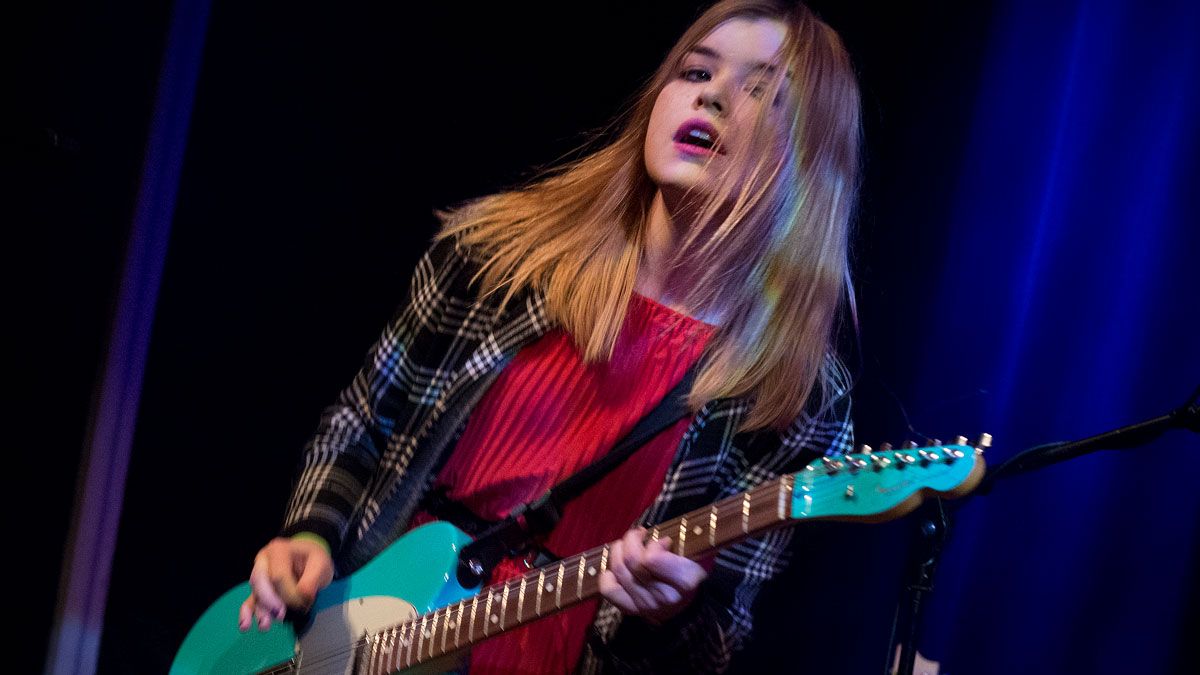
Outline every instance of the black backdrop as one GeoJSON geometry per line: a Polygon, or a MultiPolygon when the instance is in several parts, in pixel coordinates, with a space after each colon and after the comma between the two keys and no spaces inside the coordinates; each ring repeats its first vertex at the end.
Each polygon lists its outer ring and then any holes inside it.
{"type": "MultiPolygon", "coordinates": [[[[163,671],[183,634],[205,605],[247,573],[252,555],[277,528],[293,465],[321,410],[347,381],[405,289],[412,265],[434,229],[432,209],[509,185],[568,152],[623,105],[698,11],[696,3],[666,2],[649,5],[447,6],[416,13],[402,5],[307,7],[216,2],[212,14],[139,415],[100,652],[100,672],[163,671]]],[[[14,203],[37,216],[27,228],[38,236],[17,271],[38,283],[22,288],[18,319],[27,328],[26,363],[42,364],[16,411],[29,423],[21,472],[46,476],[47,516],[16,533],[37,543],[29,575],[36,665],[44,651],[71,492],[124,235],[127,231],[166,18],[163,9],[146,7],[100,16],[84,7],[50,6],[17,44],[24,96],[14,136],[24,143],[17,168],[50,167],[24,176],[34,188],[58,192],[49,201],[27,191],[14,203]],[[39,128],[64,124],[83,140],[83,150],[65,154],[44,143],[39,128]]],[[[849,359],[861,375],[855,402],[860,441],[876,442],[901,435],[912,346],[893,329],[936,322],[920,313],[923,276],[896,273],[937,255],[945,205],[935,198],[957,161],[986,35],[991,3],[933,3],[917,8],[865,2],[819,2],[812,5],[844,36],[861,74],[866,110],[867,177],[855,253],[864,346],[849,359]]],[[[810,527],[791,570],[762,595],[754,641],[736,664],[740,672],[757,672],[805,652],[824,673],[876,671],[882,666],[906,535],[904,522],[874,528],[810,527]],[[872,595],[836,582],[867,576],[872,595]]]]}

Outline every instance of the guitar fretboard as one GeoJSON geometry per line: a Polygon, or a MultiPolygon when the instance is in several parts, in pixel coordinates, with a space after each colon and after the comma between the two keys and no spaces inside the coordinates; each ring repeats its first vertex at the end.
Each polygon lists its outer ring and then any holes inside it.
{"type": "MultiPolygon", "coordinates": [[[[381,675],[424,663],[466,648],[483,640],[599,595],[599,578],[609,567],[610,544],[606,544],[484,589],[474,596],[365,637],[356,647],[360,650],[357,662],[365,666],[362,672],[381,675]]],[[[681,556],[695,558],[741,539],[761,532],[790,520],[793,477],[789,475],[763,484],[748,492],[721,501],[650,528],[647,534],[647,540],[670,538],[669,550],[681,556]]]]}

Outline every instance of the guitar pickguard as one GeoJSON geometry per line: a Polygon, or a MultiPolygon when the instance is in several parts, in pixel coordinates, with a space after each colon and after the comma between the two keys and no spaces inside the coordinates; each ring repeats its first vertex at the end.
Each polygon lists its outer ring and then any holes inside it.
{"type": "MultiPolygon", "coordinates": [[[[399,598],[387,596],[358,597],[341,604],[330,607],[316,614],[299,640],[299,652],[298,657],[300,673],[340,674],[351,675],[357,649],[348,649],[346,645],[357,645],[359,639],[419,615],[413,605],[399,598]]],[[[382,649],[392,649],[397,645],[382,645],[382,649]]]]}

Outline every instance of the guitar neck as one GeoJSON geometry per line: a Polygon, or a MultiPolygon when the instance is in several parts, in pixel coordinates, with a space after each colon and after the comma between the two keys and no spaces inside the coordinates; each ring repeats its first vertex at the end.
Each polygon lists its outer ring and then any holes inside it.
{"type": "MultiPolygon", "coordinates": [[[[605,544],[484,589],[474,596],[366,637],[360,644],[364,651],[360,662],[368,665],[366,672],[380,675],[427,662],[464,649],[484,640],[599,595],[599,576],[608,569],[610,544],[605,544]]],[[[765,483],[750,491],[726,499],[650,528],[647,540],[669,537],[671,552],[690,558],[696,558],[746,537],[757,534],[792,520],[791,508],[794,477],[789,475],[765,483]]]]}

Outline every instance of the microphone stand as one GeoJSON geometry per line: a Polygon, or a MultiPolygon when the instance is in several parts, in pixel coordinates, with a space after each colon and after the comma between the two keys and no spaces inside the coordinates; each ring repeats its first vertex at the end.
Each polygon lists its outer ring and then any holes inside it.
{"type": "MultiPolygon", "coordinates": [[[[1186,429],[1200,434],[1200,387],[1196,388],[1187,403],[1165,415],[1079,440],[1043,444],[1023,451],[989,471],[974,493],[988,495],[999,480],[1071,459],[1097,450],[1134,448],[1148,443],[1170,429],[1186,429]]],[[[918,522],[909,561],[906,585],[896,611],[897,625],[892,638],[899,636],[901,647],[898,669],[893,670],[891,666],[895,647],[889,644],[887,675],[913,675],[921,616],[926,596],[933,588],[933,575],[949,535],[950,519],[941,499],[935,498],[924,503],[918,510],[918,522]],[[901,612],[906,606],[908,610],[902,617],[901,612]]]]}

